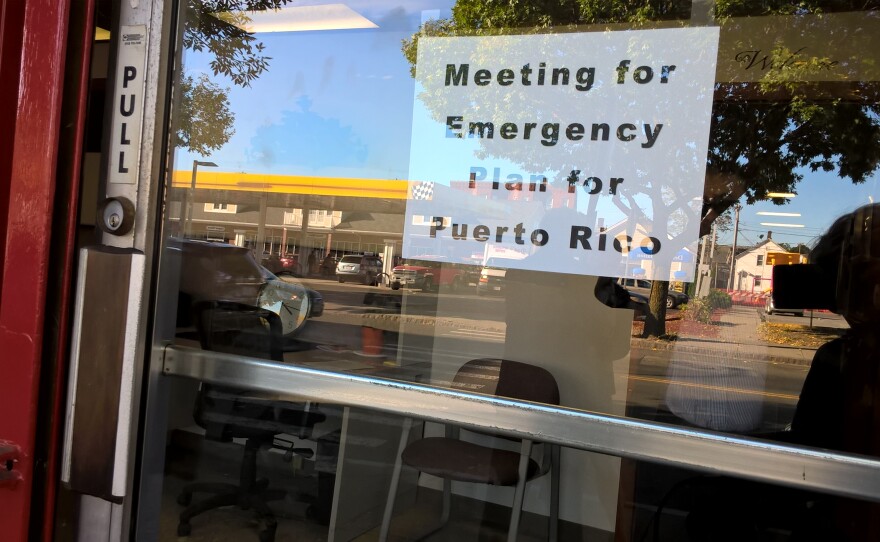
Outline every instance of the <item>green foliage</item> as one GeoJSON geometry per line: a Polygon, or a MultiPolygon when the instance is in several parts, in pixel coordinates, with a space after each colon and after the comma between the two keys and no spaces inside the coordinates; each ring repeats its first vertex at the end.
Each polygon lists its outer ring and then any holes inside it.
{"type": "Polygon", "coordinates": [[[517,28],[543,29],[553,27],[593,24],[666,20],[684,20],[690,17],[690,3],[679,0],[551,0],[495,2],[483,0],[458,0],[452,11],[452,19],[456,27],[480,30],[506,30],[517,28]]]}
{"type": "Polygon", "coordinates": [[[809,255],[811,251],[810,247],[802,243],[800,243],[789,251],[791,252],[795,252],[799,254],[805,255],[809,255]]]}
{"type": "Polygon", "coordinates": [[[731,208],[729,208],[715,219],[714,224],[716,232],[728,232],[733,229],[734,221],[733,213],[731,208]]]}
{"type": "Polygon", "coordinates": [[[769,15],[792,15],[812,13],[823,13],[868,10],[876,10],[880,5],[874,0],[748,0],[715,0],[715,18],[769,15]]]}
{"type": "Polygon", "coordinates": [[[264,45],[252,34],[241,28],[250,20],[243,12],[259,10],[277,10],[293,0],[188,0],[188,8],[183,35],[183,44],[186,49],[198,52],[207,51],[214,57],[210,64],[214,75],[223,75],[230,78],[235,85],[246,87],[268,68],[271,58],[263,55],[264,45]]]}
{"type": "Polygon", "coordinates": [[[222,88],[210,81],[207,75],[203,74],[196,79],[190,76],[184,76],[180,84],[180,119],[177,126],[177,136],[180,145],[204,156],[221,147],[234,133],[233,125],[234,117],[229,108],[228,88],[222,88]]]}
{"type": "Polygon", "coordinates": [[[508,33],[533,33],[556,32],[574,29],[580,25],[592,24],[633,23],[667,20],[686,20],[690,15],[690,2],[678,0],[653,1],[643,0],[512,0],[506,3],[482,0],[459,0],[452,9],[451,19],[428,21],[409,39],[403,40],[403,53],[411,65],[411,74],[415,76],[418,39],[422,36],[498,35],[508,33]]]}
{"type": "Polygon", "coordinates": [[[414,79],[416,75],[417,51],[419,38],[423,36],[435,36],[439,37],[457,35],[458,32],[453,22],[447,18],[440,20],[433,20],[425,22],[411,38],[402,40],[402,51],[405,57],[410,64],[410,73],[414,79]]]}
{"type": "Polygon", "coordinates": [[[730,296],[725,292],[717,290],[713,290],[705,297],[699,298],[691,298],[687,304],[680,307],[680,314],[683,319],[708,324],[712,323],[712,318],[713,312],[717,309],[729,309],[732,305],[732,301],[730,296]]]}
{"type": "MultiPolygon", "coordinates": [[[[744,93],[739,96],[732,94],[714,104],[710,139],[705,208],[716,212],[704,216],[716,217],[744,196],[748,204],[768,199],[769,192],[796,192],[796,186],[804,176],[797,171],[806,166],[813,171],[836,171],[841,178],[847,178],[856,184],[864,182],[877,168],[880,158],[880,107],[875,103],[834,101],[813,103],[807,106],[802,95],[779,101],[766,101],[746,98],[744,93]]],[[[775,204],[786,203],[783,198],[772,199],[775,204]]]]}
{"type": "Polygon", "coordinates": [[[729,309],[732,305],[732,299],[730,295],[725,292],[718,290],[711,290],[706,299],[710,307],[714,309],[729,309]]]}
{"type": "MultiPolygon", "coordinates": [[[[293,0],[188,0],[183,31],[183,46],[190,51],[210,53],[213,57],[209,64],[214,75],[226,77],[236,86],[247,87],[269,68],[270,57],[263,55],[264,45],[244,29],[249,21],[246,12],[261,10],[273,10],[281,8],[293,0]]],[[[223,146],[233,134],[234,113],[229,109],[228,90],[214,83],[204,74],[195,79],[185,75],[180,82],[179,115],[177,134],[179,145],[204,156],[223,146]]]]}
{"type": "Polygon", "coordinates": [[[707,296],[706,298],[692,298],[687,304],[680,306],[680,314],[683,319],[708,324],[712,322],[712,316],[713,308],[707,296]]]}

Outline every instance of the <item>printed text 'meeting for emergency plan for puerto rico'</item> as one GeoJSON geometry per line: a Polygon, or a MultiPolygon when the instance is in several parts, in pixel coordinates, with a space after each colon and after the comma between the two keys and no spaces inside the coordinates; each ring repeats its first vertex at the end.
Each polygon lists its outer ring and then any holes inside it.
{"type": "Polygon", "coordinates": [[[646,278],[692,275],[691,263],[682,263],[681,253],[698,240],[699,202],[703,191],[718,39],[716,27],[513,36],[419,38],[410,161],[410,181],[414,184],[432,183],[431,197],[412,197],[408,202],[403,255],[472,264],[500,251],[508,255],[505,267],[608,276],[630,276],[635,266],[646,278]]]}

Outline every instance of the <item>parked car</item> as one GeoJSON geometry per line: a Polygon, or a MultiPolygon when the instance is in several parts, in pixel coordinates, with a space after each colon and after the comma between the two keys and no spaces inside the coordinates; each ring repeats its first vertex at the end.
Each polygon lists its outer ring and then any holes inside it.
{"type": "Polygon", "coordinates": [[[770,315],[777,313],[788,313],[797,316],[804,316],[804,309],[797,309],[779,308],[775,306],[773,299],[772,292],[768,292],[766,295],[765,308],[765,312],[770,315]]]}
{"type": "Polygon", "coordinates": [[[649,299],[644,295],[628,290],[622,286],[618,280],[606,277],[599,277],[594,290],[594,293],[598,301],[609,307],[620,309],[624,308],[634,310],[633,316],[634,320],[644,320],[648,312],[648,305],[649,299]]]}
{"type": "Polygon", "coordinates": [[[361,255],[346,255],[341,258],[337,264],[336,269],[336,274],[337,280],[341,283],[348,281],[356,281],[364,284],[373,285],[377,284],[377,277],[382,271],[382,259],[375,255],[363,254],[361,255]]]}
{"type": "MultiPolygon", "coordinates": [[[[649,299],[652,284],[650,280],[629,278],[619,278],[618,283],[629,291],[639,294],[649,299]]],[[[669,290],[666,299],[666,307],[671,309],[687,303],[690,299],[685,293],[669,290]]]]}
{"type": "Polygon", "coordinates": [[[454,291],[460,291],[468,282],[469,270],[470,266],[439,261],[418,259],[408,259],[393,268],[390,280],[391,289],[407,288],[418,289],[425,291],[433,291],[442,286],[450,288],[454,291]]]}
{"type": "Polygon", "coordinates": [[[297,275],[299,271],[298,256],[294,255],[269,253],[264,252],[261,262],[261,265],[276,275],[288,274],[293,275],[297,275]]]}
{"type": "Polygon", "coordinates": [[[178,313],[178,327],[191,325],[191,311],[194,303],[211,300],[232,301],[268,309],[280,316],[284,335],[293,335],[302,329],[309,318],[321,316],[324,304],[321,294],[301,284],[282,280],[258,263],[249,249],[232,245],[193,240],[172,239],[169,243],[166,254],[180,269],[178,313]]]}
{"type": "Polygon", "coordinates": [[[498,294],[504,291],[506,272],[506,267],[499,267],[500,260],[494,258],[489,258],[481,269],[479,279],[477,285],[477,295],[492,294],[498,294]]]}

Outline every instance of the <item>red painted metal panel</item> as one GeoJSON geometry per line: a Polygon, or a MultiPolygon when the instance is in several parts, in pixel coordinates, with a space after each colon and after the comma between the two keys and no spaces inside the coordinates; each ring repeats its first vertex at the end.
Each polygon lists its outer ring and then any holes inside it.
{"type": "MultiPolygon", "coordinates": [[[[0,125],[11,134],[15,127],[20,61],[20,46],[24,4],[10,0],[0,0],[0,125]]],[[[0,147],[0,235],[0,253],[4,253],[5,241],[5,227],[7,220],[9,194],[6,188],[6,180],[10,178],[13,146],[5,141],[0,147]]],[[[0,257],[0,283],[2,283],[4,260],[0,257]]]]}
{"type": "MultiPolygon", "coordinates": [[[[4,265],[0,296],[0,347],[3,378],[0,383],[0,438],[16,443],[21,449],[16,467],[23,478],[14,490],[0,489],[0,523],[3,527],[3,541],[27,540],[33,464],[33,451],[37,410],[37,398],[43,335],[45,295],[48,272],[50,229],[54,197],[56,161],[69,2],[65,0],[4,0],[4,4],[23,4],[21,31],[18,92],[14,102],[16,122],[12,134],[10,163],[3,166],[9,170],[8,207],[5,223],[3,254],[4,265]]],[[[8,42],[4,37],[3,59],[9,58],[8,42]]],[[[3,20],[5,28],[15,21],[3,20]]],[[[10,89],[3,89],[3,95],[11,94],[10,89]]]]}
{"type": "Polygon", "coordinates": [[[50,279],[47,291],[47,318],[45,347],[50,349],[43,358],[44,363],[40,396],[40,413],[35,456],[45,467],[36,471],[32,515],[30,539],[37,540],[37,528],[42,530],[40,538],[45,542],[54,540],[55,506],[60,476],[61,447],[67,387],[71,309],[74,288],[76,237],[79,224],[79,196],[90,78],[90,63],[94,32],[95,0],[71,0],[62,110],[55,208],[53,215],[50,279]]]}

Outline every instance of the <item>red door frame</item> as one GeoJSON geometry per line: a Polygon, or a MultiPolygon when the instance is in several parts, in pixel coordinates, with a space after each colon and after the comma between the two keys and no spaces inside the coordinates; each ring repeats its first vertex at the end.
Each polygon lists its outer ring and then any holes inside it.
{"type": "Polygon", "coordinates": [[[0,147],[0,247],[3,253],[0,275],[0,381],[0,439],[15,443],[19,448],[14,468],[22,477],[14,487],[0,487],[0,537],[5,541],[23,541],[28,539],[33,480],[41,359],[43,354],[47,283],[49,279],[50,242],[56,187],[56,172],[70,0],[0,0],[0,121],[6,134],[0,147]]]}
{"type": "Polygon", "coordinates": [[[50,272],[47,286],[42,365],[40,369],[39,409],[38,414],[29,539],[50,542],[55,539],[55,509],[59,485],[62,441],[67,389],[71,311],[75,277],[75,261],[78,227],[82,160],[89,102],[91,54],[95,31],[95,0],[70,0],[70,8],[59,136],[54,209],[52,218],[49,266],[50,272]]]}

